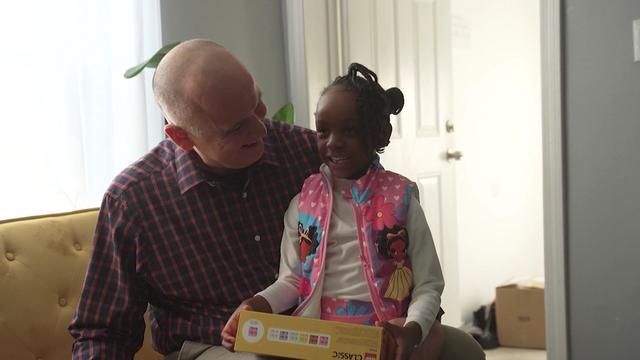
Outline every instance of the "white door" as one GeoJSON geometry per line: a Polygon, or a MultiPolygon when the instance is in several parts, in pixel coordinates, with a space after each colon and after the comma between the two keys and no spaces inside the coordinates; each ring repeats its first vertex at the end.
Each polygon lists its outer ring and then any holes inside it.
{"type": "Polygon", "coordinates": [[[393,119],[394,132],[391,143],[381,157],[383,166],[409,177],[419,185],[420,196],[444,272],[446,285],[442,306],[448,314],[442,320],[448,324],[459,325],[460,317],[458,290],[456,225],[454,163],[446,160],[447,149],[453,148],[453,132],[447,132],[446,122],[451,119],[450,61],[449,4],[447,0],[349,0],[342,1],[338,13],[340,30],[341,52],[340,67],[344,70],[352,62],[359,62],[371,68],[378,74],[381,85],[385,88],[396,86],[402,90],[405,96],[405,106],[401,113],[393,119]]]}
{"type": "MultiPolygon", "coordinates": [[[[543,271],[542,204],[542,142],[540,138],[540,73],[538,1],[468,0],[334,0],[314,1],[284,0],[286,22],[289,95],[295,105],[298,124],[313,128],[313,114],[320,91],[338,75],[344,72],[349,62],[358,61],[376,70],[384,87],[399,86],[406,95],[406,106],[400,117],[394,119],[394,137],[382,160],[386,167],[411,177],[420,185],[421,200],[436,241],[446,281],[443,303],[445,323],[458,325],[463,313],[468,320],[473,310],[494,300],[495,287],[514,276],[540,275],[543,271]],[[446,162],[443,155],[448,148],[454,149],[454,134],[458,145],[466,151],[466,158],[454,170],[455,164],[446,162]],[[456,133],[447,133],[446,122],[455,113],[456,133]]],[[[561,280],[561,266],[547,276],[561,280]]],[[[557,220],[553,207],[548,219],[557,220]]],[[[549,84],[557,85],[554,72],[549,84]]],[[[556,42],[547,43],[556,51],[556,42]]],[[[547,4],[547,12],[557,8],[547,4]]],[[[553,281],[555,288],[563,282],[553,281]]]]}

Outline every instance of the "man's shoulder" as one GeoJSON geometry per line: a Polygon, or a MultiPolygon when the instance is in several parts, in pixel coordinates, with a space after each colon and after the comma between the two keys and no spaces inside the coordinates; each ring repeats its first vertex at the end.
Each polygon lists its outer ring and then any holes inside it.
{"type": "Polygon", "coordinates": [[[172,166],[175,162],[177,146],[169,140],[163,140],[146,154],[128,166],[115,177],[108,188],[107,193],[114,197],[118,197],[135,187],[141,184],[149,181],[155,176],[166,169],[168,166],[172,166]]]}
{"type": "Polygon", "coordinates": [[[267,127],[268,141],[275,150],[282,154],[294,154],[297,156],[317,156],[316,133],[315,131],[295,125],[288,124],[281,121],[265,120],[265,126],[267,127]]]}

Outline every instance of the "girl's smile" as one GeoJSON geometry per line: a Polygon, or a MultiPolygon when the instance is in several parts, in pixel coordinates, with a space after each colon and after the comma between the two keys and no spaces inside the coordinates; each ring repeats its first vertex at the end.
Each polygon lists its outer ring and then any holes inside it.
{"type": "Polygon", "coordinates": [[[365,174],[373,158],[373,150],[368,149],[365,140],[361,122],[358,116],[356,105],[356,97],[354,92],[336,89],[326,92],[319,100],[316,112],[316,125],[318,136],[318,149],[322,162],[328,166],[335,177],[341,178],[356,179],[365,174]]]}

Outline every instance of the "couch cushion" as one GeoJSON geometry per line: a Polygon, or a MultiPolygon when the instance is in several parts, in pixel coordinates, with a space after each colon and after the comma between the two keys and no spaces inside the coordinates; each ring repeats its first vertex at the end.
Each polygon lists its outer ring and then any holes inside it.
{"type": "MultiPolygon", "coordinates": [[[[78,302],[90,254],[92,250],[92,240],[98,213],[97,208],[75,212],[0,221],[0,359],[70,359],[71,339],[67,328],[78,302]]],[[[136,357],[147,359],[161,357],[151,349],[148,325],[143,348],[136,357]]]]}

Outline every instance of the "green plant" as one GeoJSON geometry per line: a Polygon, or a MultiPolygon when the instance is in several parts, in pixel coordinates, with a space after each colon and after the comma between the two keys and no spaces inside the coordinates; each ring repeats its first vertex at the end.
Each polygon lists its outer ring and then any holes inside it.
{"type": "MultiPolygon", "coordinates": [[[[151,68],[155,69],[163,57],[172,49],[181,42],[175,42],[164,46],[158,50],[155,54],[145,61],[137,65],[126,70],[123,76],[127,79],[129,79],[136,76],[146,68],[151,68]]],[[[272,116],[272,120],[282,121],[290,124],[294,124],[294,109],[292,103],[287,103],[275,112],[272,116]]]]}

